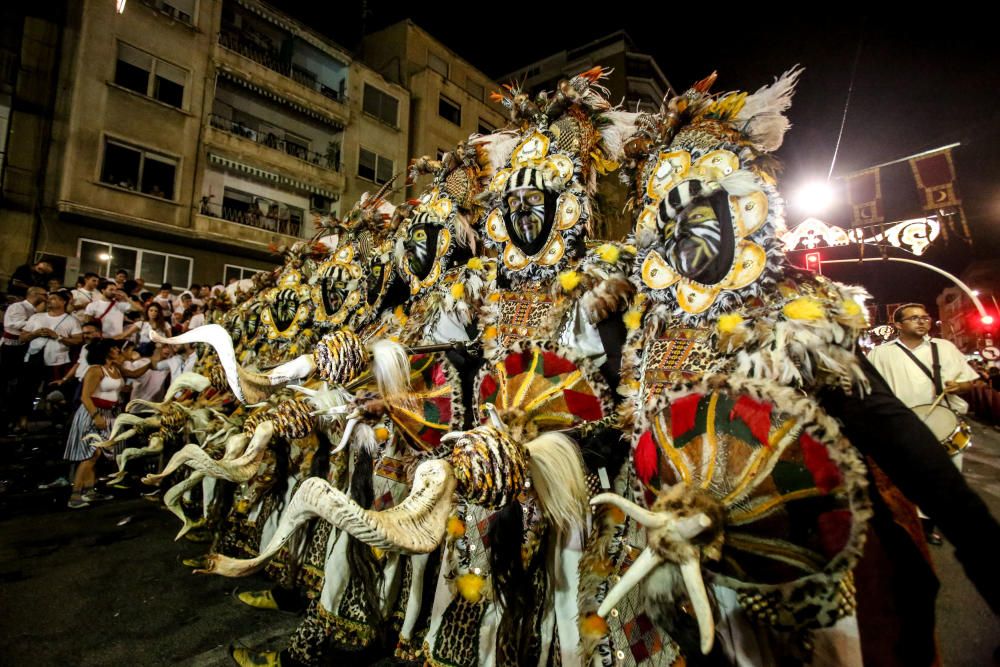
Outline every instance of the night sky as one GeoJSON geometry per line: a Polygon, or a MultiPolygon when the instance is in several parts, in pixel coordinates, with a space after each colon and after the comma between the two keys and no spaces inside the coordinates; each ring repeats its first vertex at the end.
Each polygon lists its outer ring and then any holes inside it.
{"type": "MultiPolygon", "coordinates": [[[[793,126],[778,154],[785,166],[780,185],[787,198],[805,181],[827,178],[856,61],[856,72],[834,176],[955,142],[963,144],[955,153],[960,193],[975,243],[971,247],[955,242],[934,246],[922,259],[960,273],[972,259],[994,260],[1000,247],[1000,59],[997,55],[997,27],[950,2],[933,16],[906,9],[906,15],[863,16],[845,5],[809,5],[809,12],[826,15],[811,22],[765,16],[751,3],[741,3],[742,16],[720,4],[690,3],[688,8],[648,10],[646,3],[605,3],[590,12],[576,11],[570,3],[467,4],[460,13],[429,3],[400,6],[376,1],[367,3],[367,17],[362,27],[360,4],[338,3],[339,17],[331,24],[328,11],[293,0],[280,0],[272,4],[305,21],[349,49],[356,49],[363,29],[371,31],[408,17],[490,76],[497,77],[559,50],[576,47],[621,28],[629,33],[638,51],[652,54],[676,90],[681,90],[715,70],[720,74],[714,90],[754,90],[797,63],[805,67],[790,114],[793,126]]],[[[839,280],[864,283],[880,302],[931,300],[948,282],[923,269],[869,264],[829,266],[826,273],[839,280]]],[[[902,190],[891,195],[898,208],[887,212],[894,221],[921,214],[914,184],[896,176],[902,190]]],[[[845,209],[835,209],[824,219],[841,224],[850,222],[845,209]]],[[[790,204],[787,223],[792,227],[804,217],[790,204]]],[[[771,3],[767,10],[782,15],[771,3]]]]}

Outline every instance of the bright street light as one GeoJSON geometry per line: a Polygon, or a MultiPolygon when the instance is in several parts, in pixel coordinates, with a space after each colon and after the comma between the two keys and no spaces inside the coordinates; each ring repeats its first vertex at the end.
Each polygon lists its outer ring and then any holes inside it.
{"type": "Polygon", "coordinates": [[[793,202],[799,211],[807,215],[818,215],[828,211],[834,200],[834,192],[830,185],[823,181],[814,181],[803,186],[796,192],[793,202]]]}

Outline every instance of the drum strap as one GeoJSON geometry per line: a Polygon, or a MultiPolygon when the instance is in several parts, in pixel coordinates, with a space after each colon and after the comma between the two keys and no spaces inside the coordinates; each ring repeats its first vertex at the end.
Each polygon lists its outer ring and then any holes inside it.
{"type": "MultiPolygon", "coordinates": [[[[933,370],[927,368],[927,366],[922,362],[903,344],[897,340],[896,342],[899,347],[932,381],[935,391],[935,395],[940,395],[943,391],[943,387],[941,379],[941,372],[938,348],[934,342],[930,343],[932,354],[932,366],[933,370]]],[[[947,395],[943,400],[947,406],[951,408],[947,395]]]]}

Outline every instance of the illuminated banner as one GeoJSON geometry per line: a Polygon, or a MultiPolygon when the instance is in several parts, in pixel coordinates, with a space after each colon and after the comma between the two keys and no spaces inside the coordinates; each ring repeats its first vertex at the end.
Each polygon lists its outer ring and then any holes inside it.
{"type": "Polygon", "coordinates": [[[863,226],[884,222],[884,214],[882,197],[880,171],[878,167],[868,169],[845,177],[848,200],[852,208],[853,226],[863,226]]]}
{"type": "Polygon", "coordinates": [[[922,205],[925,211],[936,211],[949,208],[959,207],[961,203],[956,190],[956,181],[954,165],[950,148],[927,155],[915,157],[909,160],[918,190],[922,196],[922,205]]]}

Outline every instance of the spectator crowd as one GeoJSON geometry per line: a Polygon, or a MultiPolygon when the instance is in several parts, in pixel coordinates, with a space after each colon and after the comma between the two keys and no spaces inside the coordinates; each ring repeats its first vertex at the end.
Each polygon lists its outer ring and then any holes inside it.
{"type": "Polygon", "coordinates": [[[72,463],[69,476],[46,486],[66,486],[75,477],[70,507],[82,507],[104,497],[93,490],[93,465],[100,454],[82,444],[88,433],[107,433],[112,416],[132,399],[161,400],[171,382],[196,364],[197,352],[194,345],[165,345],[154,342],[153,332],[165,337],[179,334],[207,323],[205,313],[226,296],[222,285],[193,285],[178,294],[168,282],[148,290],[142,277],[131,278],[126,270],[119,269],[112,280],[88,271],[80,276],[71,290],[52,277],[54,267],[42,261],[16,269],[8,285],[0,357],[0,390],[3,394],[0,421],[3,434],[17,436],[27,433],[39,421],[58,433],[69,433],[65,458],[72,463]]]}

